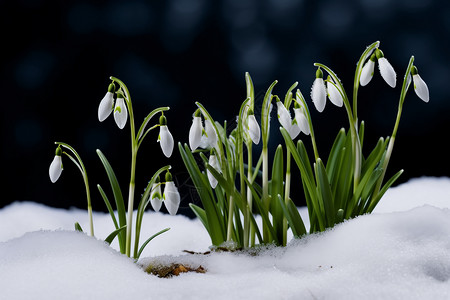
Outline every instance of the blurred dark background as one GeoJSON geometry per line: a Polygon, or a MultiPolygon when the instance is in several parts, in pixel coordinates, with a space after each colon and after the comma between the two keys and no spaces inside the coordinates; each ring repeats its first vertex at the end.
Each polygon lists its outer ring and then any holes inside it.
{"type": "MultiPolygon", "coordinates": [[[[259,106],[267,88],[276,78],[279,82],[273,93],[283,97],[290,85],[297,81],[308,102],[310,90],[315,74],[314,62],[324,63],[336,71],[350,95],[356,63],[366,46],[377,40],[381,41],[381,48],[397,72],[397,87],[393,90],[384,82],[377,69],[371,83],[359,91],[359,117],[366,121],[365,155],[380,137],[390,135],[394,125],[403,75],[411,55],[415,56],[415,64],[430,90],[430,102],[425,104],[410,90],[407,97],[388,176],[403,168],[405,172],[397,184],[418,176],[449,176],[448,138],[450,105],[447,92],[450,78],[449,38],[450,34],[450,2],[442,0],[389,0],[327,1],[263,0],[73,1],[18,0],[0,2],[0,15],[2,52],[0,69],[1,111],[1,152],[2,192],[0,208],[14,201],[34,201],[57,207],[86,207],[85,192],[81,176],[73,164],[65,156],[64,161],[65,170],[57,183],[51,184],[47,171],[55,150],[54,141],[63,141],[75,147],[84,160],[90,180],[94,210],[106,210],[95,186],[99,182],[111,196],[108,180],[94,149],[101,148],[115,169],[125,194],[128,188],[130,156],[129,122],[124,130],[118,130],[111,115],[103,124],[97,121],[97,108],[107,89],[111,75],[123,80],[131,91],[137,127],[151,109],[166,105],[172,108],[166,113],[168,124],[176,142],[186,143],[196,100],[202,102],[217,121],[232,124],[246,95],[244,75],[247,70],[252,76],[259,106]]],[[[198,201],[176,147],[172,159],[166,159],[160,151],[156,131],[149,135],[140,150],[138,157],[136,195],[140,194],[153,173],[163,165],[170,164],[182,196],[181,213],[189,213],[188,203],[198,201]]],[[[343,126],[348,127],[345,111],[329,103],[321,115],[310,104],[320,153],[327,153],[338,130],[343,126]]],[[[282,142],[277,121],[272,118],[271,148],[282,142]]],[[[293,190],[293,196],[298,204],[302,204],[301,190],[293,190]]],[[[300,182],[295,170],[294,187],[300,182]]],[[[302,137],[309,147],[309,137],[302,137]]]]}

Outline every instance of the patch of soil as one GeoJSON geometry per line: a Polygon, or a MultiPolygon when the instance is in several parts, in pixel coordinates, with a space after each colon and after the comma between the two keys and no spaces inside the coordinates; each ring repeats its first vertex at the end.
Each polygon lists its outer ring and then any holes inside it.
{"type": "Polygon", "coordinates": [[[177,276],[181,274],[182,273],[192,272],[201,273],[206,273],[206,269],[201,266],[200,266],[196,268],[191,268],[190,266],[176,263],[172,263],[174,264],[166,265],[149,265],[145,270],[146,273],[152,274],[161,278],[169,278],[173,276],[177,276]]]}

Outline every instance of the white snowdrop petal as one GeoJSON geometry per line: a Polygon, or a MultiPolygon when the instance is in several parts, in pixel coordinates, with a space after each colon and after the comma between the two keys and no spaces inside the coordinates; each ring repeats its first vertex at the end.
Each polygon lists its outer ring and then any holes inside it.
{"type": "Polygon", "coordinates": [[[176,215],[180,202],[180,195],[173,181],[170,181],[165,183],[164,194],[164,203],[168,212],[172,215],[176,215]]]}
{"type": "Polygon", "coordinates": [[[299,109],[294,109],[295,117],[298,125],[301,130],[304,134],[308,135],[310,134],[310,130],[308,121],[303,111],[302,112],[302,108],[297,108],[299,109]]]}
{"type": "Polygon", "coordinates": [[[261,134],[259,125],[254,115],[249,115],[248,118],[248,130],[250,137],[253,142],[253,143],[258,144],[260,140],[260,136],[261,134]]]}
{"type": "Polygon", "coordinates": [[[319,112],[323,111],[325,107],[327,94],[323,78],[316,78],[314,81],[311,92],[311,97],[314,104],[316,108],[319,112]]]}
{"type": "Polygon", "coordinates": [[[57,155],[56,155],[50,165],[49,170],[49,176],[52,183],[55,183],[59,178],[61,174],[63,169],[62,166],[62,160],[61,156],[57,155]]]}
{"type": "Polygon", "coordinates": [[[218,138],[216,132],[212,123],[209,119],[206,119],[205,122],[205,130],[207,137],[207,141],[210,147],[212,148],[216,146],[218,138]]]}
{"type": "Polygon", "coordinates": [[[289,130],[288,129],[289,136],[290,134],[291,139],[295,139],[301,131],[300,127],[296,124],[292,124],[289,130]]]}
{"type": "Polygon", "coordinates": [[[335,105],[339,107],[342,107],[343,103],[343,99],[340,92],[339,91],[333,83],[327,82],[327,86],[328,96],[331,102],[335,105]]]}
{"type": "MultiPolygon", "coordinates": [[[[214,155],[210,155],[208,162],[212,167],[220,173],[221,171],[219,167],[218,161],[216,156],[214,155]]],[[[216,188],[216,187],[218,183],[217,179],[213,176],[209,170],[207,170],[207,176],[210,184],[213,189],[216,188]]]]}
{"type": "Polygon", "coordinates": [[[362,86],[364,86],[368,84],[371,80],[373,76],[374,72],[374,70],[375,62],[370,59],[369,59],[363,67],[361,71],[360,80],[361,87],[362,86]]]}
{"type": "Polygon", "coordinates": [[[202,136],[203,128],[201,120],[201,117],[194,117],[190,128],[189,135],[189,144],[192,151],[193,151],[198,148],[199,144],[200,146],[202,136]]]}
{"type": "Polygon", "coordinates": [[[419,74],[416,74],[411,77],[413,77],[414,89],[418,97],[424,101],[425,102],[429,102],[429,91],[427,85],[420,76],[419,74]]]}
{"type": "Polygon", "coordinates": [[[168,128],[166,125],[161,125],[160,128],[160,140],[159,140],[162,151],[165,156],[169,158],[172,154],[174,146],[174,142],[173,137],[168,128]]]}
{"type": "Polygon", "coordinates": [[[114,118],[117,125],[120,129],[123,129],[124,128],[127,121],[128,115],[127,109],[123,98],[119,98],[116,100],[116,104],[114,110],[114,118]]]}
{"type": "Polygon", "coordinates": [[[392,66],[391,65],[385,57],[382,57],[378,59],[379,70],[381,75],[388,85],[392,87],[393,89],[396,85],[396,73],[392,66]]]}
{"type": "Polygon", "coordinates": [[[98,118],[100,122],[104,121],[111,113],[113,109],[113,93],[109,92],[107,92],[103,99],[101,101],[98,108],[98,118]]]}
{"type": "Polygon", "coordinates": [[[277,106],[277,113],[278,119],[280,123],[285,129],[289,131],[292,123],[290,113],[281,101],[278,101],[276,102],[277,106]]]}
{"type": "Polygon", "coordinates": [[[150,194],[150,202],[153,209],[157,212],[159,211],[162,205],[162,201],[161,197],[162,197],[161,189],[161,185],[157,183],[154,183],[152,186],[152,190],[150,194]]]}

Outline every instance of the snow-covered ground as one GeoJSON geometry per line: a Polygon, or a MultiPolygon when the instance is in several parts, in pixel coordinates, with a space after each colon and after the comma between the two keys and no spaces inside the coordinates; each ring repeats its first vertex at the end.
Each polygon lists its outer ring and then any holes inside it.
{"type": "MultiPolygon", "coordinates": [[[[98,240],[73,231],[73,224],[77,221],[87,229],[87,212],[80,210],[64,210],[51,208],[29,202],[15,203],[0,210],[0,299],[236,299],[450,299],[450,188],[450,178],[418,178],[389,190],[373,214],[360,217],[342,224],[322,234],[312,235],[301,240],[292,240],[288,247],[263,250],[258,256],[232,253],[216,253],[205,255],[184,254],[181,250],[206,251],[210,243],[209,237],[199,221],[180,216],[172,216],[151,212],[145,215],[141,240],[166,227],[172,229],[150,242],[142,256],[142,260],[167,259],[202,266],[208,270],[206,274],[188,273],[167,280],[146,274],[130,260],[116,251],[117,245],[108,246],[100,241],[114,228],[108,214],[94,213],[95,232],[98,240]]],[[[305,208],[299,210],[305,216],[305,208]]]]}

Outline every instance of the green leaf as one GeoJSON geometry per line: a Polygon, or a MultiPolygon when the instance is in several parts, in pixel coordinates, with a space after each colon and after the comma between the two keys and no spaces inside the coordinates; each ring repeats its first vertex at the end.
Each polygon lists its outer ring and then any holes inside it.
{"type": "Polygon", "coordinates": [[[287,205],[285,204],[283,199],[282,199],[281,195],[278,195],[278,201],[282,209],[295,238],[299,238],[307,233],[305,226],[296,206],[295,205],[291,199],[288,199],[288,201],[287,205]]]}
{"type": "Polygon", "coordinates": [[[122,227],[115,230],[110,234],[108,236],[105,240],[106,243],[111,244],[111,243],[114,239],[119,233],[124,231],[125,230],[127,226],[126,225],[122,227]]]}
{"type": "Polygon", "coordinates": [[[118,229],[119,227],[115,216],[114,211],[105,193],[99,184],[98,183],[97,187],[107,207],[108,211],[109,212],[114,224],[115,228],[118,229]]]}
{"type": "Polygon", "coordinates": [[[204,210],[198,206],[192,203],[189,204],[189,205],[191,209],[197,217],[202,223],[208,232],[209,235],[209,227],[206,214],[204,210]]]}
{"type": "Polygon", "coordinates": [[[398,172],[390,178],[382,188],[375,199],[372,199],[368,208],[363,212],[366,213],[372,213],[373,210],[381,199],[384,194],[392,185],[396,180],[400,177],[404,170],[401,170],[398,172]]]}
{"type": "Polygon", "coordinates": [[[283,221],[284,217],[283,211],[277,200],[276,200],[279,194],[283,196],[284,194],[284,177],[285,175],[283,166],[284,162],[283,155],[283,149],[281,145],[279,145],[276,151],[273,159],[272,172],[272,176],[270,184],[270,189],[271,199],[269,208],[272,215],[272,220],[274,229],[277,235],[277,239],[282,242],[284,229],[283,221]]]}
{"type": "Polygon", "coordinates": [[[81,226],[77,221],[74,226],[76,231],[83,232],[83,230],[81,226]]]}
{"type": "Polygon", "coordinates": [[[166,228],[158,232],[150,237],[143,243],[138,252],[137,256],[134,257],[136,260],[139,259],[139,258],[147,244],[156,237],[169,230],[170,230],[170,228],[166,228]]]}
{"type": "MultiPolygon", "coordinates": [[[[115,199],[116,205],[119,221],[119,226],[122,227],[126,225],[126,213],[125,206],[121,190],[116,176],[110,164],[102,152],[98,148],[96,151],[104,167],[108,177],[113,193],[115,199]]],[[[125,253],[126,232],[119,232],[119,244],[121,253],[125,253]]]]}
{"type": "Polygon", "coordinates": [[[323,164],[321,158],[317,159],[315,166],[317,179],[317,181],[320,201],[322,204],[326,220],[327,220],[327,227],[332,227],[335,223],[335,215],[334,200],[332,194],[331,189],[326,172],[326,170],[323,164]]]}

